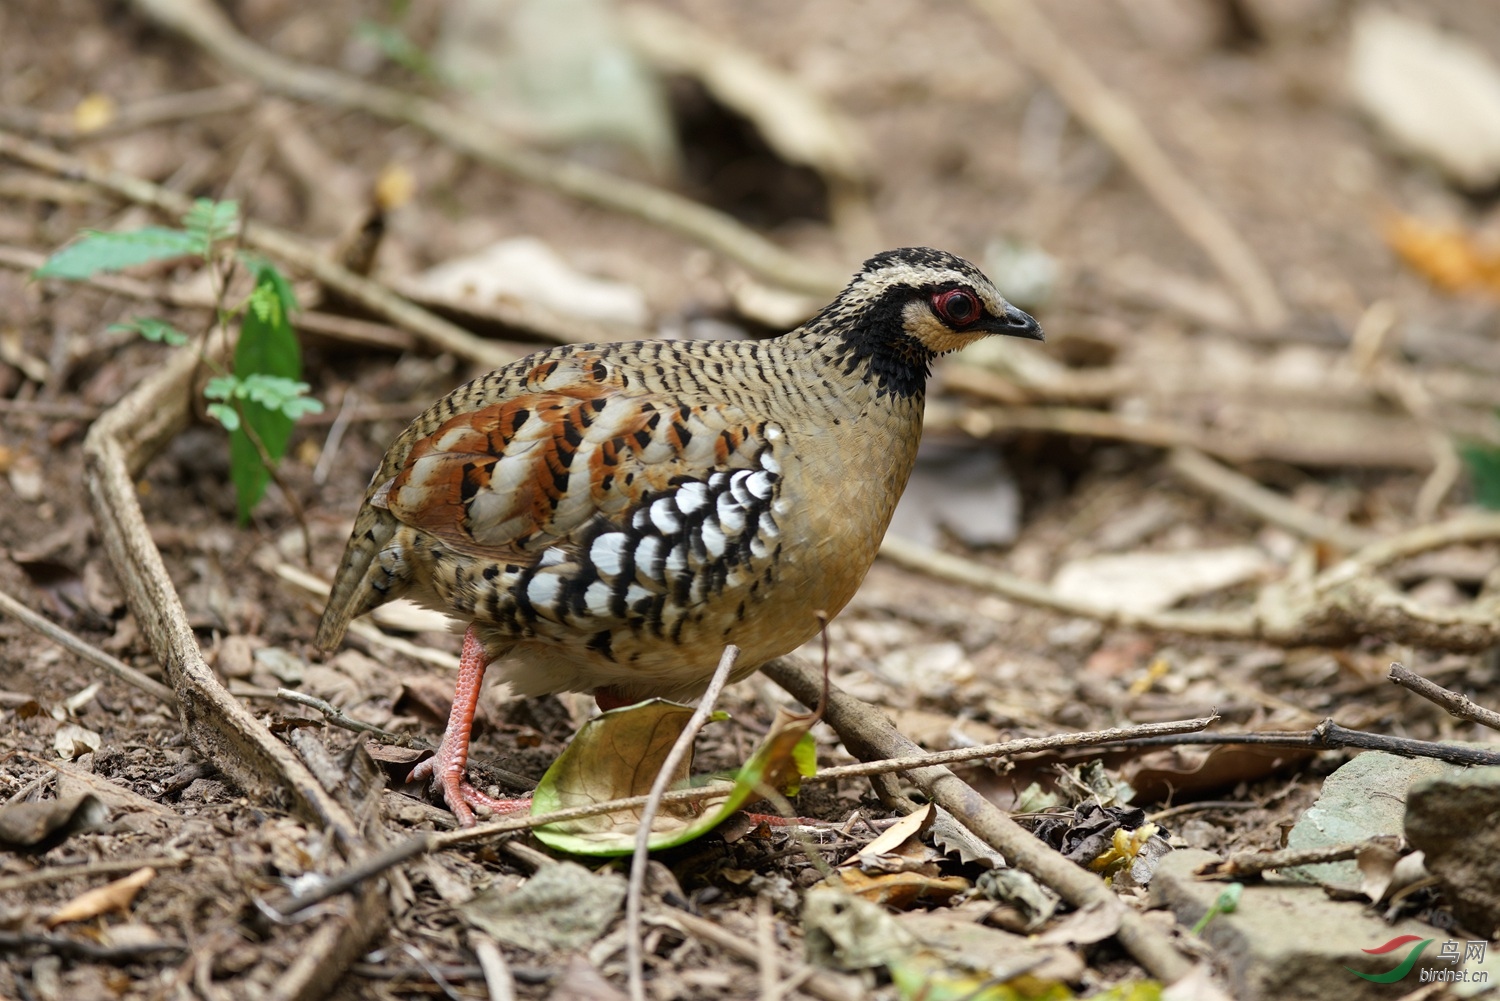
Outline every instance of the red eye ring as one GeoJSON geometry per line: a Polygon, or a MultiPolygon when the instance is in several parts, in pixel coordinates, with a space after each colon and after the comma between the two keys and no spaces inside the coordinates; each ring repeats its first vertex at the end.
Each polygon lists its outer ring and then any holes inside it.
{"type": "Polygon", "coordinates": [[[939,316],[952,326],[960,328],[970,325],[979,319],[982,313],[978,299],[972,292],[962,289],[952,289],[947,291],[937,293],[932,298],[932,305],[939,316]]]}

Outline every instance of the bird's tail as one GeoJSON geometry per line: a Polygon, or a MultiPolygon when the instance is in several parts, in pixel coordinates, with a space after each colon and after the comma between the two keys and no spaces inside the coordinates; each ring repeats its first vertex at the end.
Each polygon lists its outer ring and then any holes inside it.
{"type": "Polygon", "coordinates": [[[340,644],[352,619],[398,596],[405,582],[393,580],[377,561],[377,557],[396,532],[400,522],[387,511],[366,503],[357,515],[316,634],[315,643],[324,650],[331,650],[340,644]]]}

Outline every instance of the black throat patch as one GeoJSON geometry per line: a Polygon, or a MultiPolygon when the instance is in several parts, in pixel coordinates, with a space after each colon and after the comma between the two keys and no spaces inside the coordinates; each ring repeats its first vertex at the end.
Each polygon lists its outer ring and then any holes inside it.
{"type": "Polygon", "coordinates": [[[867,366],[868,378],[875,383],[877,396],[891,395],[902,399],[921,398],[924,394],[935,353],[904,330],[903,312],[907,304],[922,294],[921,290],[905,287],[894,287],[887,290],[878,298],[853,314],[836,312],[840,304],[836,302],[818,318],[827,331],[843,340],[837,355],[846,366],[845,375],[862,365],[867,366]]]}

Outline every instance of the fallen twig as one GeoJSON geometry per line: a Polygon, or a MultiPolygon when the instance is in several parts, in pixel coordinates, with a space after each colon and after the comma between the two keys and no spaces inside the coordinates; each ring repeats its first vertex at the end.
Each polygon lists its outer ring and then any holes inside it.
{"type": "Polygon", "coordinates": [[[888,774],[913,768],[957,763],[987,758],[997,758],[1090,746],[1119,743],[1148,736],[1163,737],[1200,731],[1218,720],[1218,715],[1178,721],[1172,721],[1117,728],[1107,730],[1029,738],[937,752],[925,752],[906,757],[870,761],[821,769],[815,775],[802,779],[803,784],[832,781],[850,777],[888,774]]]}
{"type": "Polygon", "coordinates": [[[1254,326],[1272,330],[1287,324],[1287,310],[1268,272],[1226,217],[1179,170],[1153,138],[1132,107],[1100,80],[1030,0],[974,0],[1009,40],[1012,54],[1038,74],[1069,108],[1118,156],[1145,189],[1180,229],[1203,249],[1235,293],[1254,326]]]}
{"type": "Polygon", "coordinates": [[[1345,550],[1357,550],[1374,541],[1374,536],[1345,522],[1329,518],[1303,507],[1268,489],[1251,479],[1217,462],[1195,449],[1179,446],[1169,455],[1171,469],[1193,484],[1269,523],[1289,530],[1307,538],[1324,541],[1345,550]]]}
{"type": "MultiPolygon", "coordinates": [[[[1096,906],[1119,917],[1119,942],[1153,975],[1170,984],[1188,974],[1193,964],[1172,945],[1167,935],[1125,906],[1100,878],[1077,866],[1029,834],[994,805],[943,766],[912,769],[906,774],[936,803],[949,811],[972,833],[1004,855],[1009,863],[1030,873],[1076,907],[1096,906]]],[[[850,752],[863,759],[898,758],[918,753],[918,747],[896,729],[875,709],[836,687],[829,689],[826,717],[850,752]]],[[[783,658],[762,668],[767,675],[805,705],[816,704],[825,685],[820,673],[783,658]]]]}
{"type": "Polygon", "coordinates": [[[183,954],[189,950],[185,943],[168,941],[107,946],[76,938],[54,935],[0,931],[0,952],[14,952],[35,948],[52,954],[91,962],[122,963],[138,962],[149,956],[166,953],[183,954]]]}
{"type": "MultiPolygon", "coordinates": [[[[1198,878],[1232,880],[1258,876],[1265,872],[1298,866],[1353,860],[1369,842],[1362,842],[1273,851],[1251,851],[1234,853],[1227,858],[1206,863],[1194,872],[1198,878]]],[[[1376,839],[1375,843],[1389,843],[1395,839],[1376,839]]]]}
{"type": "Polygon", "coordinates": [[[176,706],[177,700],[172,689],[83,640],[39,615],[5,592],[0,591],[0,611],[10,615],[32,630],[44,636],[90,663],[107,671],[123,682],[151,695],[169,706],[176,706]]]}
{"type": "Polygon", "coordinates": [[[1398,663],[1392,663],[1388,675],[1390,681],[1438,705],[1454,717],[1479,724],[1500,731],[1500,713],[1480,706],[1464,695],[1452,691],[1416,674],[1398,663]]]}
{"type": "Polygon", "coordinates": [[[740,652],[738,647],[729,644],[725,650],[698,705],[661,764],[641,811],[628,880],[625,927],[629,990],[632,1001],[645,1001],[644,966],[641,939],[641,921],[645,881],[653,823],[674,773],[690,752],[695,736],[709,720],[720,694],[727,683],[740,652]]]}
{"type": "MultiPolygon", "coordinates": [[[[354,818],[315,778],[292,750],[279,741],[224,688],[205,661],[180,600],[151,536],[140,506],[133,474],[191,419],[191,386],[200,361],[200,347],[182,348],[93,424],[84,442],[87,494],[109,559],[140,629],[173,682],[186,738],[199,753],[244,790],[262,801],[274,802],[289,795],[298,812],[326,828],[351,860],[359,860],[369,848],[354,818]]],[[[298,944],[295,960],[279,971],[267,998],[282,1001],[322,996],[383,930],[389,917],[381,884],[372,883],[324,920],[314,932],[298,944]]],[[[216,334],[201,349],[205,353],[222,359],[229,351],[228,338],[216,334]]]]}
{"type": "Polygon", "coordinates": [[[236,72],[249,77],[269,91],[338,108],[356,110],[419,128],[459,151],[534,185],[639,218],[692,239],[735,261],[762,278],[787,287],[829,295],[843,286],[843,278],[777,246],[724,214],[660,188],[521,148],[499,131],[471,113],[453,109],[432,100],[392,90],[324,68],[309,67],[262,48],[239,33],[218,9],[204,0],[134,0],[137,11],[160,27],[179,33],[236,72]]]}
{"type": "Polygon", "coordinates": [[[1008,599],[1066,614],[1100,621],[1112,626],[1214,638],[1261,641],[1283,646],[1336,645],[1375,635],[1393,642],[1457,652],[1483,651],[1500,645],[1500,597],[1482,597],[1466,607],[1440,608],[1419,604],[1376,577],[1375,572],[1395,562],[1447,546],[1500,540],[1500,514],[1473,512],[1373,542],[1307,583],[1265,587],[1253,607],[1225,612],[1132,612],[1101,608],[1062,595],[1045,585],[890,534],[882,543],[881,555],[917,572],[988,590],[1008,599]]]}
{"type": "Polygon", "coordinates": [[[275,693],[276,697],[299,704],[319,712],[329,724],[357,733],[366,733],[380,738],[382,742],[417,750],[430,751],[436,749],[430,741],[408,734],[400,733],[355,719],[325,700],[287,688],[278,688],[275,693]]]}
{"type": "Polygon", "coordinates": [[[1185,745],[1248,745],[1332,750],[1349,748],[1384,751],[1409,757],[1425,757],[1461,765],[1500,765],[1500,751],[1490,751],[1458,744],[1427,741],[1374,733],[1342,727],[1330,719],[1307,731],[1271,731],[1244,733],[1185,734],[1174,737],[1150,737],[1121,741],[1112,746],[1134,748],[1185,745]]]}
{"type": "Polygon", "coordinates": [[[55,885],[70,878],[102,876],[134,872],[146,866],[157,870],[181,868],[191,863],[191,857],[183,855],[128,860],[115,860],[47,867],[31,872],[0,878],[0,892],[7,892],[43,883],[55,885]]]}
{"type": "MultiPolygon", "coordinates": [[[[400,297],[380,283],[354,274],[330,259],[300,237],[264,223],[246,220],[241,228],[241,243],[308,273],[330,289],[424,339],[434,347],[482,364],[498,367],[518,358],[518,353],[494,342],[486,341],[400,297]]],[[[154,207],[174,216],[186,214],[193,202],[185,195],[120,172],[99,168],[85,161],[0,130],[0,154],[54,174],[80,178],[101,189],[138,204],[154,207]]]]}
{"type": "Polygon", "coordinates": [[[490,1001],[515,1001],[515,979],[507,962],[497,943],[487,935],[477,931],[470,931],[468,938],[469,946],[478,959],[488,991],[490,1001]]]}
{"type": "Polygon", "coordinates": [[[108,137],[144,128],[202,117],[231,114],[245,110],[259,97],[258,88],[241,82],[183,92],[159,95],[124,104],[113,110],[106,121],[91,127],[81,127],[74,113],[37,111],[29,108],[0,108],[0,126],[55,140],[77,141],[108,137]]]}

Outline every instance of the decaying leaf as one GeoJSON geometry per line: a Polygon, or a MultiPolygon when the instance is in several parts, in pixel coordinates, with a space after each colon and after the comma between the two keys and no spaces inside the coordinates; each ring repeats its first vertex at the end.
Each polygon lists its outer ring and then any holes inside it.
{"type": "Polygon", "coordinates": [[[941,905],[971,888],[970,882],[962,877],[938,875],[937,865],[929,865],[926,871],[909,871],[869,874],[857,868],[841,868],[823,884],[843,891],[866,901],[898,910],[904,910],[920,905],[941,905]]]}
{"type": "Polygon", "coordinates": [[[1317,752],[1308,749],[1261,747],[1253,745],[1223,745],[1204,748],[1186,747],[1147,753],[1124,764],[1119,771],[1136,791],[1138,800],[1144,802],[1159,802],[1171,797],[1189,799],[1245,782],[1257,781],[1317,752]]]}
{"type": "Polygon", "coordinates": [[[1008,908],[1013,919],[1002,923],[1021,931],[1030,932],[1041,927],[1055,912],[1061,900],[1055,892],[1041,885],[1029,874],[1017,869],[1004,868],[982,873],[975,885],[984,896],[1008,908]]]}
{"type": "MultiPolygon", "coordinates": [[[[532,814],[647,794],[668,752],[692,715],[692,708],[663,700],[654,700],[604,713],[587,722],[540,780],[532,800],[532,814]]],[[[693,803],[664,803],[656,814],[650,846],[653,850],[683,844],[711,830],[763,788],[791,789],[799,776],[811,774],[813,749],[807,731],[812,718],[782,713],[750,760],[733,777],[690,781],[691,757],[682,762],[670,788],[713,782],[723,787],[722,795],[693,803]]],[[[542,826],[535,831],[538,838],[554,849],[580,855],[615,856],[632,852],[642,809],[631,808],[604,815],[542,826]]]]}
{"type": "Polygon", "coordinates": [[[817,965],[844,970],[870,969],[896,962],[918,945],[916,938],[897,923],[894,917],[881,906],[833,888],[814,887],[805,894],[802,916],[808,957],[817,965]]]}
{"type": "Polygon", "coordinates": [[[54,739],[54,749],[60,758],[71,761],[98,750],[102,741],[101,736],[93,730],[74,723],[66,723],[58,727],[54,739]]]}
{"type": "Polygon", "coordinates": [[[1361,878],[1360,892],[1377,904],[1414,885],[1432,883],[1437,881],[1426,869],[1424,852],[1416,851],[1403,855],[1391,845],[1372,840],[1361,847],[1356,859],[1361,878]]]}
{"type": "Polygon", "coordinates": [[[1387,243],[1406,265],[1437,287],[1449,292],[1480,291],[1500,296],[1500,247],[1480,242],[1474,235],[1456,226],[1432,224],[1401,213],[1388,218],[1383,227],[1383,235],[1387,243]]]}
{"type": "Polygon", "coordinates": [[[94,794],[34,802],[11,803],[0,808],[0,850],[11,851],[44,852],[60,844],[72,835],[96,828],[108,819],[108,808],[94,794]]]}
{"type": "Polygon", "coordinates": [[[157,874],[154,868],[147,865],[122,878],[84,893],[58,908],[44,922],[47,928],[54,928],[61,924],[87,920],[112,912],[126,912],[139,892],[154,879],[157,874]]]}
{"type": "Polygon", "coordinates": [[[930,803],[900,819],[859,851],[845,867],[853,864],[865,869],[878,868],[878,861],[881,856],[897,853],[911,840],[918,839],[930,827],[933,820],[935,807],[930,803]]]}
{"type": "Polygon", "coordinates": [[[976,837],[964,827],[946,810],[939,807],[931,828],[934,844],[948,855],[956,855],[962,864],[977,864],[986,869],[1003,868],[1007,863],[1003,856],[993,848],[976,837]]]}
{"type": "Polygon", "coordinates": [[[561,862],[543,867],[517,888],[493,886],[456,908],[466,921],[502,942],[540,953],[584,948],[598,940],[618,912],[626,894],[626,879],[614,873],[595,873],[576,863],[561,862]]]}

